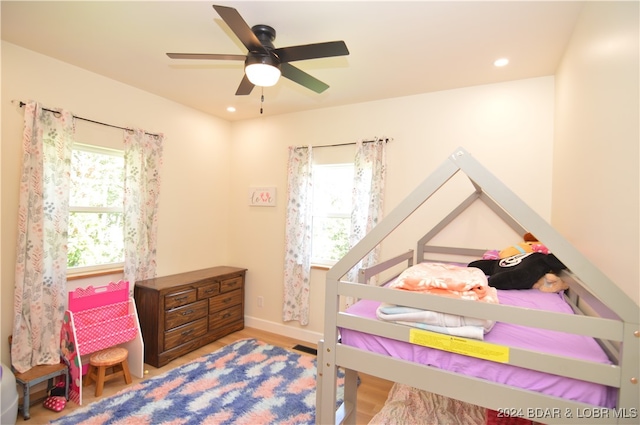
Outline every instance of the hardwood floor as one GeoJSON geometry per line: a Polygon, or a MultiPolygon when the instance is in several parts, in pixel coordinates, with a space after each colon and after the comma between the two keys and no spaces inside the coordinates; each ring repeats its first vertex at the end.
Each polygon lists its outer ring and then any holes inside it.
{"type": "MultiPolygon", "coordinates": [[[[245,328],[205,346],[169,363],[161,368],[145,365],[145,378],[156,376],[206,354],[217,350],[240,339],[249,338],[256,338],[269,344],[290,349],[297,344],[308,346],[314,346],[308,343],[284,336],[250,328],[245,328]]],[[[383,406],[389,390],[394,383],[376,377],[360,374],[361,383],[358,389],[358,401],[357,424],[367,424],[371,419],[383,406]]],[[[31,406],[30,411],[31,418],[25,422],[19,411],[17,424],[33,425],[40,424],[45,424],[54,419],[68,414],[80,407],[70,400],[64,410],[58,413],[45,409],[40,402],[31,406]]],[[[83,393],[83,406],[104,397],[112,395],[123,389],[127,386],[123,380],[117,379],[105,383],[102,396],[94,397],[94,385],[88,386],[83,393]]],[[[137,383],[143,379],[132,376],[133,383],[137,383]]]]}

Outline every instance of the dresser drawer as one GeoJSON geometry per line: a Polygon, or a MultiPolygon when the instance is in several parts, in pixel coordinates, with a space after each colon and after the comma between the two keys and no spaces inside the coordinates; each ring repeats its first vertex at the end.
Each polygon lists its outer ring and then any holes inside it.
{"type": "Polygon", "coordinates": [[[211,297],[216,295],[220,293],[220,283],[215,281],[211,283],[204,286],[198,287],[197,292],[197,297],[199,300],[211,297]]]}
{"type": "Polygon", "coordinates": [[[164,350],[168,350],[187,342],[193,340],[206,334],[208,330],[207,318],[203,318],[172,330],[165,333],[164,350]]]}
{"type": "Polygon", "coordinates": [[[220,292],[226,292],[241,288],[243,283],[243,278],[242,276],[238,276],[230,279],[222,280],[220,283],[220,292]]]}
{"type": "Polygon", "coordinates": [[[213,314],[209,315],[209,329],[212,330],[217,329],[223,327],[228,324],[236,321],[243,320],[243,310],[241,304],[233,307],[217,312],[213,314]]]}
{"type": "Polygon", "coordinates": [[[203,300],[165,312],[165,329],[168,330],[203,317],[207,316],[208,310],[207,300],[203,300]]]}
{"type": "Polygon", "coordinates": [[[197,300],[197,294],[195,289],[190,289],[184,291],[172,293],[165,296],[165,309],[168,310],[194,302],[197,300]]]}
{"type": "Polygon", "coordinates": [[[242,303],[242,290],[236,290],[230,292],[221,294],[216,296],[209,299],[209,309],[210,315],[220,310],[225,309],[232,306],[237,305],[242,303]]]}

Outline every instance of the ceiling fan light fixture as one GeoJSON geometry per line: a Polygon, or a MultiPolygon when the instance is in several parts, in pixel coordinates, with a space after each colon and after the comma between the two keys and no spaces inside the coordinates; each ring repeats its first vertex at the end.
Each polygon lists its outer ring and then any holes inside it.
{"type": "Polygon", "coordinates": [[[275,85],[279,79],[281,73],[279,69],[272,65],[258,63],[249,65],[245,69],[246,75],[250,82],[256,86],[269,87],[275,85]]]}
{"type": "Polygon", "coordinates": [[[280,67],[276,60],[270,56],[266,55],[267,56],[249,56],[246,61],[245,65],[245,73],[250,82],[256,86],[267,87],[275,85],[278,81],[281,75],[280,67]]]}

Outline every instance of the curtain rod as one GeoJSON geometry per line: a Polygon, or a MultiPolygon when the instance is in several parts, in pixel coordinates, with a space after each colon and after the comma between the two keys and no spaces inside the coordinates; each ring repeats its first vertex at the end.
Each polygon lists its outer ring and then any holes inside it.
{"type": "MultiPolygon", "coordinates": [[[[132,129],[102,122],[82,117],[74,115],[73,114],[73,118],[81,120],[88,122],[105,126],[119,129],[129,131],[133,131],[132,129]]],[[[45,111],[55,113],[60,112],[51,109],[45,108],[41,108],[45,111]]],[[[22,101],[19,101],[19,108],[25,107],[26,103],[22,101]]],[[[151,136],[157,137],[160,135],[146,132],[144,133],[151,136]]],[[[14,102],[16,101],[11,101],[14,102]]]]}
{"type": "MultiPolygon", "coordinates": [[[[336,144],[328,145],[318,145],[316,146],[314,145],[310,147],[314,148],[337,147],[343,146],[354,145],[357,143],[355,142],[349,142],[347,143],[336,144]]],[[[364,140],[361,142],[366,143],[372,143],[380,140],[385,142],[386,143],[387,143],[393,140],[392,138],[375,138],[377,139],[369,140],[364,140]]],[[[296,149],[301,149],[308,148],[308,146],[296,146],[296,149]]]]}

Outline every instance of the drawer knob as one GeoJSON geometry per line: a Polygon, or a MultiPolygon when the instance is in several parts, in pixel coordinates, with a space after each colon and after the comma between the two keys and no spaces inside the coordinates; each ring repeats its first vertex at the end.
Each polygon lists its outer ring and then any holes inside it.
{"type": "Polygon", "coordinates": [[[194,330],[192,329],[188,329],[190,330],[184,331],[180,334],[183,336],[184,336],[188,335],[192,333],[193,333],[194,330]]]}
{"type": "Polygon", "coordinates": [[[180,296],[182,297],[178,297],[174,300],[178,301],[182,301],[188,299],[188,296],[180,296]]]}
{"type": "Polygon", "coordinates": [[[227,303],[231,302],[232,298],[227,298],[223,300],[223,303],[227,303]]]}
{"type": "Polygon", "coordinates": [[[195,311],[193,310],[188,310],[186,311],[185,311],[181,314],[184,316],[191,314],[195,311]]]}

